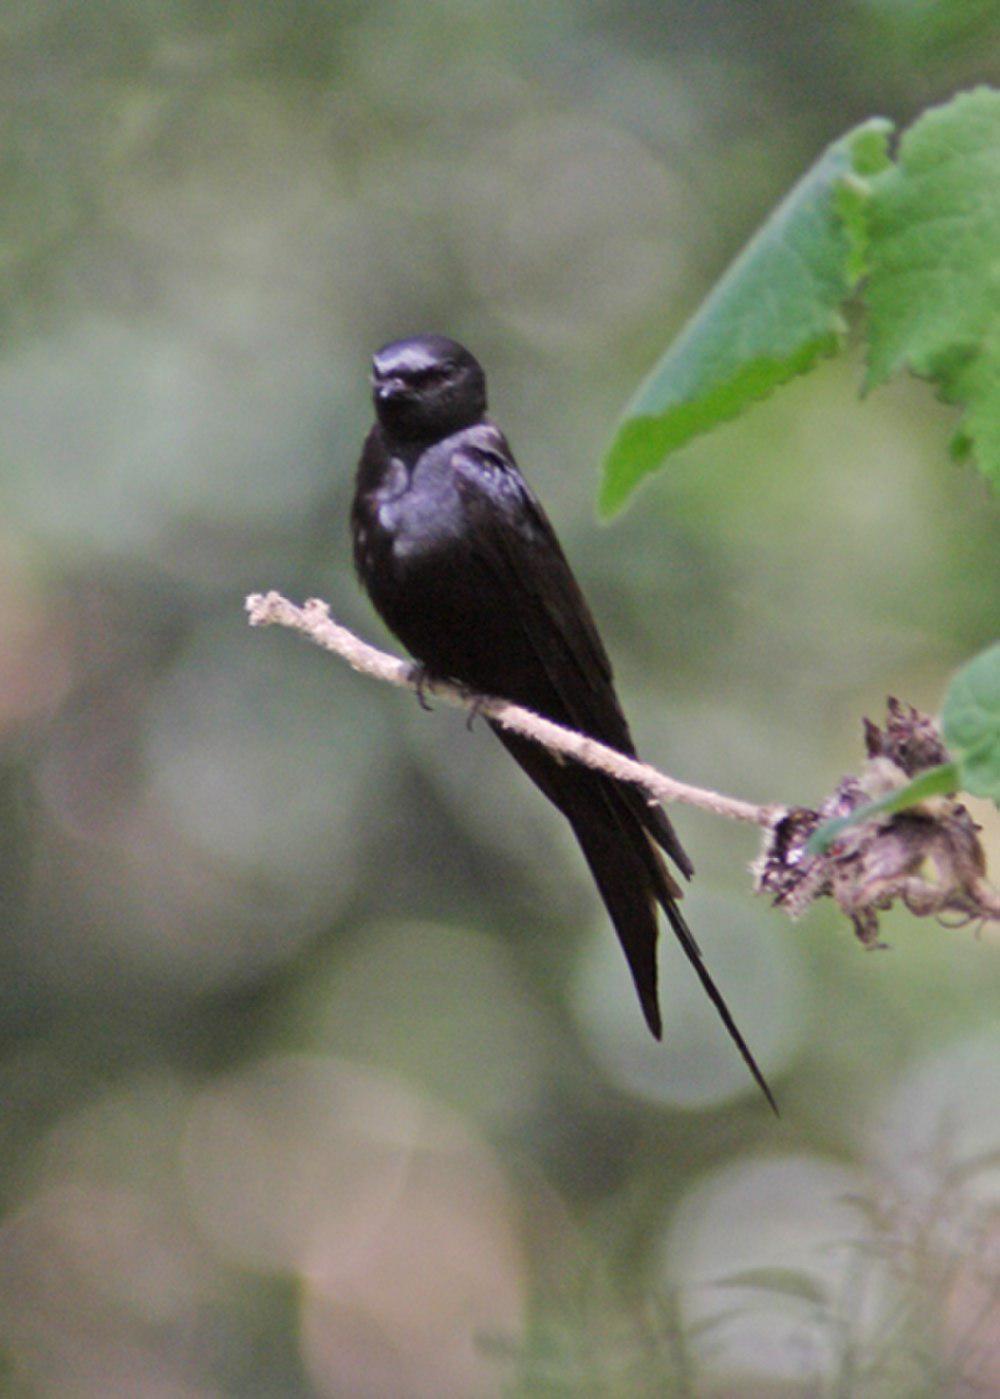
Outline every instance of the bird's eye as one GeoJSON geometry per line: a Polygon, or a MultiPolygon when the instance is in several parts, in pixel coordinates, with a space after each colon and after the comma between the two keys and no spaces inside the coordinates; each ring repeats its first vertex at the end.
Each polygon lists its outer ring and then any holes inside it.
{"type": "Polygon", "coordinates": [[[454,377],[454,364],[448,363],[444,364],[437,364],[415,371],[411,375],[411,381],[417,386],[430,385],[450,380],[454,377]]]}

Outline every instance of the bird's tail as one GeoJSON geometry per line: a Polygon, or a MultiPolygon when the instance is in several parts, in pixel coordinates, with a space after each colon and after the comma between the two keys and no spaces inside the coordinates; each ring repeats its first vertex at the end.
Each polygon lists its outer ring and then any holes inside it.
{"type": "Polygon", "coordinates": [[[658,1003],[656,946],[658,934],[657,898],[653,890],[647,863],[633,842],[623,841],[621,833],[608,823],[577,815],[570,818],[573,830],[614,926],[628,963],[647,1025],[656,1039],[662,1039],[662,1021],[658,1003]]]}
{"type": "Polygon", "coordinates": [[[656,945],[658,928],[657,905],[662,906],[673,931],[734,1044],[776,1115],[778,1108],[770,1087],[736,1024],[726,1002],[704,962],[699,947],[678,905],[680,891],[666,870],[660,855],[640,827],[627,842],[618,831],[590,820],[570,822],[623,947],[648,1027],[658,1040],[662,1035],[662,1021],[658,1003],[656,945]],[[637,841],[644,841],[648,857],[637,841]]]}
{"type": "Polygon", "coordinates": [[[698,946],[674,898],[664,899],[661,895],[659,899],[675,934],[726,1029],[753,1077],[763,1093],[776,1116],[780,1115],[775,1098],[764,1076],[733,1018],[726,1002],[704,963],[698,946]]]}
{"type": "MultiPolygon", "coordinates": [[[[497,735],[535,783],[569,820],[625,953],[647,1025],[657,1039],[662,1038],[662,1021],[658,1003],[656,946],[658,934],[658,906],[662,907],[673,931],[730,1036],[775,1113],[777,1109],[773,1095],[706,966],[697,943],[678,906],[682,890],[669,873],[658,845],[681,847],[664,813],[648,806],[635,790],[575,764],[558,762],[542,748],[491,723],[497,735]]],[[[690,864],[681,850],[683,873],[690,873],[690,864]]]]}

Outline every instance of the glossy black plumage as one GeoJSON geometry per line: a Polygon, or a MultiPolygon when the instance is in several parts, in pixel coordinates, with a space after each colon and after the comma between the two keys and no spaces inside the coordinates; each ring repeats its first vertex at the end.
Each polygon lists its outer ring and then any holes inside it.
{"type": "MultiPolygon", "coordinates": [[[[525,482],[499,429],[487,416],[484,372],[469,351],[445,337],[421,336],[387,345],[374,356],[372,384],[377,417],[363,447],[351,516],[357,573],[386,623],[431,675],[456,680],[476,691],[507,698],[633,756],[636,751],[614,689],[611,667],[590,612],[547,517],[525,482]]],[[[503,745],[569,821],[603,898],[627,958],[647,1023],[655,1037],[662,1035],[657,995],[656,947],[659,904],[748,1066],[771,1103],[771,1093],[707,970],[677,903],[681,891],[665,865],[663,850],[688,877],[693,869],[666,815],[635,789],[572,763],[560,762],[541,747],[493,726],[503,745]]]]}

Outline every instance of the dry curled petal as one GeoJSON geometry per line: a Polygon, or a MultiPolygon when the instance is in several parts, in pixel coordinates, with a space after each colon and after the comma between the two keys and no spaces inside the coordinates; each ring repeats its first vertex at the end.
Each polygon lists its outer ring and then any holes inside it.
{"type": "Polygon", "coordinates": [[[806,845],[813,832],[828,820],[845,815],[904,784],[919,772],[949,760],[933,719],[890,698],[885,730],[865,719],[864,732],[868,760],[860,776],[847,776],[818,808],[785,808],[775,819],[754,870],[757,891],[771,894],[774,903],[796,918],[819,897],[831,896],[853,923],[858,938],[868,947],[878,946],[879,915],[899,899],[916,916],[955,914],[962,922],[1000,918],[1000,895],[985,881],[985,860],[977,826],[962,803],[950,797],[938,797],[892,815],[882,815],[845,830],[825,854],[807,854],[806,845]]]}
{"type": "Polygon", "coordinates": [[[890,696],[887,701],[887,721],[885,731],[868,719],[863,720],[866,749],[869,759],[885,757],[901,769],[908,779],[921,771],[948,761],[948,756],[935,720],[890,696]]]}

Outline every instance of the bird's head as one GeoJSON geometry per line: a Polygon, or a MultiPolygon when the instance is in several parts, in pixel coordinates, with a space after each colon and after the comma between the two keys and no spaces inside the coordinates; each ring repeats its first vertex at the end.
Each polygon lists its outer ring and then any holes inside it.
{"type": "Polygon", "coordinates": [[[420,335],[387,344],[374,355],[372,369],[373,398],[377,417],[383,428],[397,438],[420,440],[436,440],[479,421],[486,410],[485,372],[473,355],[460,344],[444,336],[420,335]]]}

